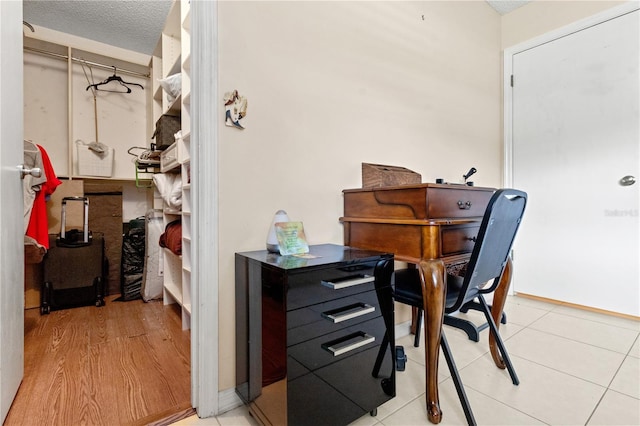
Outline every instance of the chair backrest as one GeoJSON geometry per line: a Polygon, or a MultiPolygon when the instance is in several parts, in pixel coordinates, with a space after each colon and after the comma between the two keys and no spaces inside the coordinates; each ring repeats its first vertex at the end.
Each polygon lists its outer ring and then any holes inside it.
{"type": "Polygon", "coordinates": [[[487,293],[495,290],[506,264],[526,206],[527,196],[525,192],[513,189],[500,189],[495,192],[489,202],[485,211],[459,294],[454,304],[445,308],[452,313],[478,293],[478,288],[489,281],[494,280],[488,287],[483,288],[480,292],[487,293]]]}

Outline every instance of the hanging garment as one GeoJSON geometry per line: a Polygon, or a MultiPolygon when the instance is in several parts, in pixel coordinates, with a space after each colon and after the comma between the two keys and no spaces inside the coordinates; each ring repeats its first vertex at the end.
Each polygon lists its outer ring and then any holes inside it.
{"type": "Polygon", "coordinates": [[[46,181],[41,184],[41,189],[37,193],[35,198],[26,233],[27,236],[31,237],[36,241],[38,245],[42,246],[47,249],[49,248],[48,221],[47,214],[46,201],[49,197],[62,182],[57,177],[55,173],[45,149],[41,146],[37,145],[40,151],[42,157],[43,169],[46,181]]]}
{"type": "MultiPolygon", "coordinates": [[[[41,189],[41,185],[47,181],[46,177],[43,172],[40,177],[35,177],[30,174],[25,176],[23,180],[24,218],[24,227],[23,232],[26,233],[30,218],[33,206],[37,193],[41,189]]],[[[41,152],[36,145],[32,141],[24,140],[23,143],[23,166],[27,169],[39,168],[40,170],[44,169],[41,152]]]]}

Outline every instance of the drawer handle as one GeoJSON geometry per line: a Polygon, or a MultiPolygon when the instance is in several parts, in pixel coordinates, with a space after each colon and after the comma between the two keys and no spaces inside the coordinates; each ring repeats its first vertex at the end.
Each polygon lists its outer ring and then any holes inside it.
{"type": "Polygon", "coordinates": [[[458,200],[457,204],[458,204],[459,209],[467,210],[471,208],[472,203],[469,201],[463,202],[462,200],[458,200]]]}
{"type": "Polygon", "coordinates": [[[374,307],[365,303],[360,302],[332,310],[326,311],[321,314],[322,317],[331,321],[334,323],[338,323],[362,316],[376,311],[374,307]]]}
{"type": "Polygon", "coordinates": [[[375,281],[375,277],[367,275],[360,275],[356,276],[351,276],[343,278],[340,278],[329,281],[322,280],[321,284],[332,289],[336,290],[362,284],[371,283],[375,281]]]}
{"type": "Polygon", "coordinates": [[[321,345],[322,349],[332,353],[334,357],[344,354],[366,345],[375,341],[375,337],[367,334],[361,331],[359,331],[334,340],[321,345]],[[340,346],[341,344],[356,339],[358,339],[352,343],[340,346]]]}

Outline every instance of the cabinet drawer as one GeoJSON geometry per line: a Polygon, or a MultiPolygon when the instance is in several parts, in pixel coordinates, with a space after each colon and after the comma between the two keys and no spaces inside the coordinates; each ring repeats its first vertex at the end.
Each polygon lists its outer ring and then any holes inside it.
{"type": "Polygon", "coordinates": [[[483,216],[487,205],[493,193],[491,190],[463,189],[464,187],[458,188],[430,188],[427,194],[428,217],[433,218],[451,218],[474,217],[479,217],[483,216]]]}
{"type": "Polygon", "coordinates": [[[361,263],[344,267],[327,268],[307,272],[303,274],[291,274],[288,281],[287,298],[287,310],[289,311],[316,304],[373,290],[375,286],[374,269],[375,263],[361,263]]]}
{"type": "Polygon", "coordinates": [[[315,372],[302,375],[288,382],[287,389],[289,405],[288,418],[290,425],[326,425],[347,424],[344,419],[356,419],[377,407],[383,404],[394,396],[385,393],[393,390],[382,386],[383,378],[391,375],[392,364],[390,354],[386,353],[378,379],[371,375],[378,352],[378,347],[374,347],[323,368],[315,372]],[[325,394],[330,397],[322,398],[317,397],[325,394]]]}
{"type": "Polygon", "coordinates": [[[392,397],[392,390],[382,385],[382,378],[391,376],[392,365],[390,353],[388,347],[377,379],[372,374],[379,350],[379,345],[358,353],[350,357],[317,370],[315,374],[327,383],[329,383],[341,393],[367,411],[382,404],[392,397]],[[357,374],[350,373],[357,371],[357,374]]]}
{"type": "Polygon", "coordinates": [[[379,346],[385,334],[385,325],[382,317],[377,317],[368,321],[344,328],[336,332],[331,333],[288,347],[288,355],[310,371],[317,369],[342,360],[370,348],[379,346]]]}
{"type": "Polygon", "coordinates": [[[161,153],[160,160],[161,172],[166,172],[176,168],[179,166],[178,157],[178,152],[177,143],[174,143],[161,153]]]}
{"type": "Polygon", "coordinates": [[[288,312],[287,317],[287,346],[295,345],[305,341],[349,327],[381,315],[377,294],[374,290],[338,299],[288,312]]]}
{"type": "Polygon", "coordinates": [[[475,244],[475,238],[479,230],[479,225],[473,226],[451,226],[443,227],[441,231],[442,251],[443,256],[465,253],[469,253],[472,251],[475,244]]]}
{"type": "MultiPolygon", "coordinates": [[[[345,425],[363,416],[367,412],[345,396],[332,386],[313,374],[305,374],[293,380],[288,381],[286,387],[287,398],[284,405],[287,412],[287,418],[286,425],[295,426],[328,426],[345,425]]],[[[286,423],[272,423],[278,425],[286,423]]]]}

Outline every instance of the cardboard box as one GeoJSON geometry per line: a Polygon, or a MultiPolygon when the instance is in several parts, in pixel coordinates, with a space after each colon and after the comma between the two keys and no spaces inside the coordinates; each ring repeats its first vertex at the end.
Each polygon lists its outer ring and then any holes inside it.
{"type": "Polygon", "coordinates": [[[415,184],[421,184],[421,175],[406,168],[398,166],[362,163],[362,188],[382,187],[402,185],[415,184]]]}

